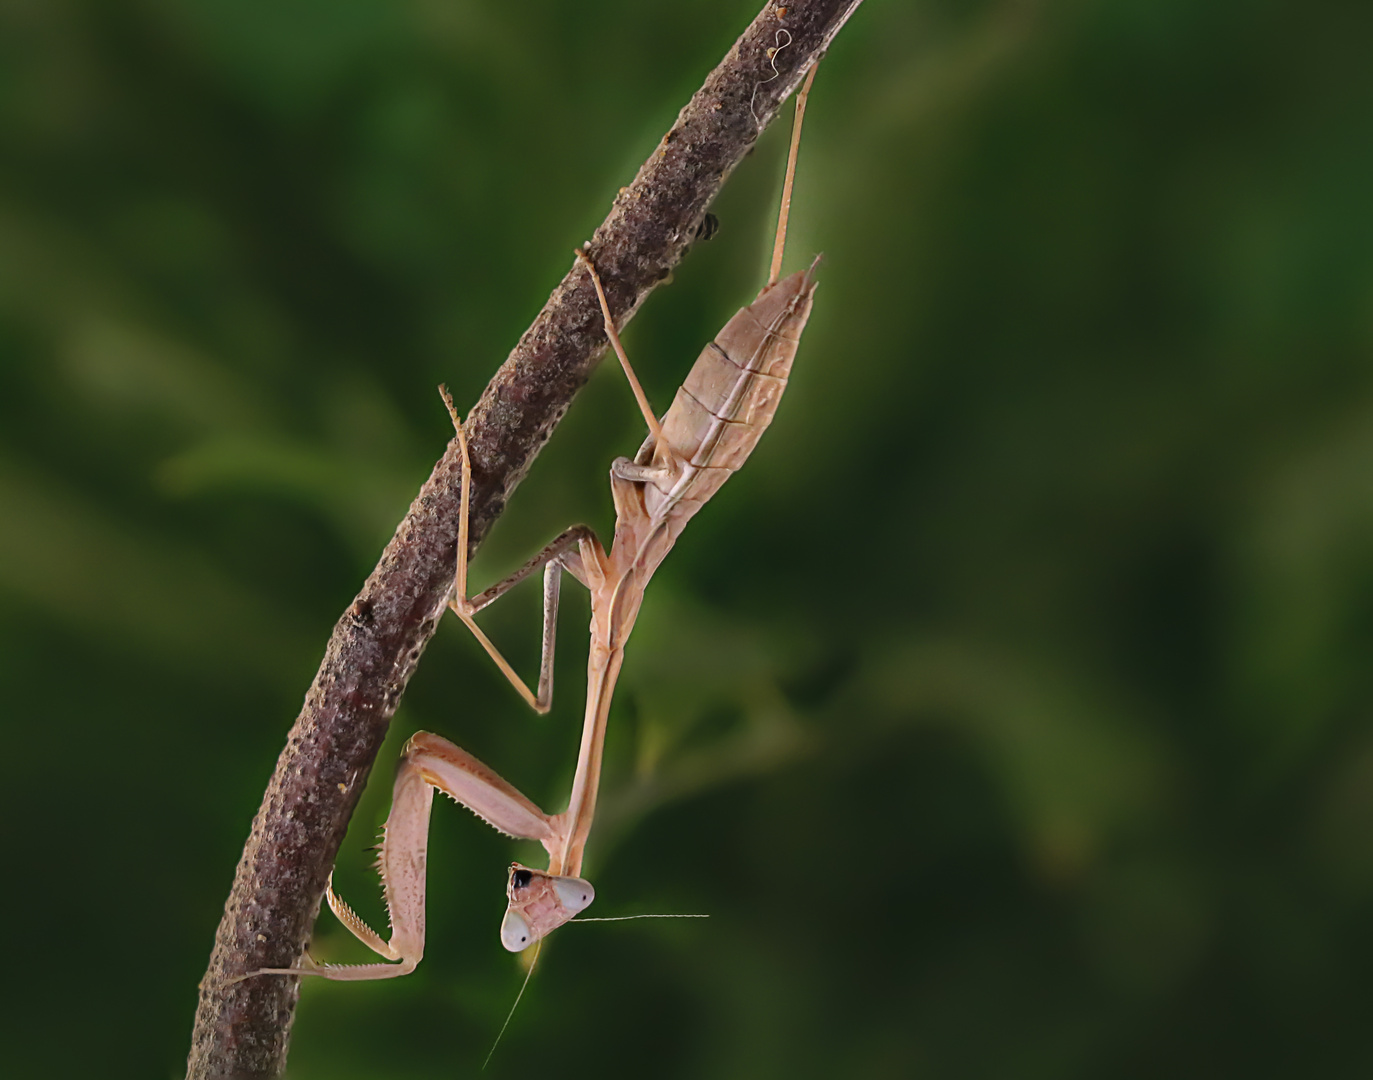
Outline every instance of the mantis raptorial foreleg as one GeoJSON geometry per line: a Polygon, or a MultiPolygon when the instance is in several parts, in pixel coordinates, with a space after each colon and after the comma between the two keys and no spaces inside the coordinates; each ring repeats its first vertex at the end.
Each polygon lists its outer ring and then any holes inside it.
{"type": "MultiPolygon", "coordinates": [[[[389,941],[383,940],[334,892],[331,878],[326,900],[337,917],[359,940],[387,960],[400,962],[262,970],[254,974],[310,974],[341,981],[387,978],[410,973],[423,957],[425,930],[425,879],[430,811],[435,790],[450,796],[502,833],[521,839],[537,840],[552,854],[561,845],[560,818],[548,815],[482,762],[446,739],[428,732],[418,732],[406,744],[397,769],[392,802],[377,859],[392,931],[389,941]]],[[[565,922],[592,902],[595,890],[582,879],[531,871],[517,864],[512,866],[508,888],[510,903],[501,931],[502,943],[515,952],[565,922]]]]}

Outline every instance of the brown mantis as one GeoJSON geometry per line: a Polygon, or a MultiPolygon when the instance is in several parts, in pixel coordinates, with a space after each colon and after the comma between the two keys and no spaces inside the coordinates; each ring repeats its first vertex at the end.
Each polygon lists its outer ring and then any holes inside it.
{"type": "Polygon", "coordinates": [[[546,871],[513,864],[507,880],[508,907],[499,932],[504,947],[520,951],[585,910],[595,897],[591,884],[579,876],[595,810],[607,722],[613,691],[647,583],[691,517],[746,460],[775,413],[812,306],[815,264],[779,281],[800,131],[814,68],[799,94],[769,281],[753,303],[736,314],[702,352],[661,422],[654,414],[625,354],[597,271],[583,249],[576,252],[595,289],[609,337],[650,431],[635,459],[619,458],[611,465],[610,480],[617,521],[609,551],[586,525],[568,529],[512,575],[471,599],[467,596],[468,526],[471,469],[464,427],[444,390],[462,453],[462,490],[454,590],[449,604],[532,707],[546,713],[551,703],[555,631],[561,575],[564,569],[588,588],[592,600],[587,699],[579,755],[567,810],[550,816],[482,762],[448,740],[428,732],[415,733],[402,753],[377,861],[393,932],[388,942],[363,922],[328,885],[328,902],[342,924],[388,963],[261,970],[252,974],[311,974],[342,981],[386,978],[411,973],[423,956],[425,933],[425,878],[429,817],[435,790],[445,793],[504,834],[541,842],[550,859],[546,871]],[[532,692],[475,622],[475,614],[540,568],[544,570],[543,642],[538,687],[532,692]]]}

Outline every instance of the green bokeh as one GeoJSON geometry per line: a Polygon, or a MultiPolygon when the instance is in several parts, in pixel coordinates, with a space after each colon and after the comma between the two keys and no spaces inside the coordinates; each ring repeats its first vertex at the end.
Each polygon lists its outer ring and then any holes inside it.
{"type": "MultiPolygon", "coordinates": [[[[1373,11],[1365,4],[1164,0],[869,1],[840,36],[815,85],[797,185],[791,265],[826,252],[814,316],[782,412],[752,462],[693,523],[653,584],[625,669],[610,733],[603,819],[589,859],[599,913],[706,912],[711,920],[569,927],[552,938],[488,1075],[719,1077],[1373,1076],[1367,984],[1373,949],[1373,11]]],[[[450,434],[437,383],[467,408],[678,109],[756,10],[746,4],[451,0],[5,0],[0,5],[0,652],[10,828],[6,1075],[172,1077],[182,1070],[199,979],[252,812],[329,634],[450,434]]],[[[415,976],[387,984],[305,986],[291,1056],[293,1078],[452,1077],[477,1071],[524,976],[497,942],[505,862],[534,856],[443,803],[433,822],[428,956],[415,976]]],[[[369,857],[398,745],[420,727],[452,736],[548,807],[564,800],[580,719],[585,599],[568,600],[554,714],[530,717],[456,623],[442,628],[407,696],[339,863],[338,886],[369,920],[383,919],[369,857]]],[[[779,124],[715,205],[723,227],[644,308],[626,338],[653,401],[664,405],[697,350],[761,282],[786,137],[779,124]]],[[[638,445],[641,425],[618,371],[603,368],[576,403],[484,550],[474,580],[490,581],[577,519],[609,534],[608,461],[638,445]]],[[[526,671],[536,660],[534,588],[484,618],[526,671]]],[[[327,914],[316,937],[321,958],[362,959],[327,914]]]]}

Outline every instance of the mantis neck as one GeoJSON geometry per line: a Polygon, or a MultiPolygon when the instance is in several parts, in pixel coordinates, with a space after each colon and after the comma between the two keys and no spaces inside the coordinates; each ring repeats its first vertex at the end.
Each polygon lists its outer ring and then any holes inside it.
{"type": "Polygon", "coordinates": [[[624,655],[622,646],[610,646],[594,638],[588,660],[588,684],[587,703],[578,761],[568,808],[565,814],[565,840],[559,869],[551,872],[580,877],[585,843],[591,828],[598,792],[606,728],[611,700],[624,655]]]}

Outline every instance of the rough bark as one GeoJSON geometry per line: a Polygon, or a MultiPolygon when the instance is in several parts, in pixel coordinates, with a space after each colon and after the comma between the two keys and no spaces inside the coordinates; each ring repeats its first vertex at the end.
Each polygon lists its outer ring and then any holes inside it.
{"type": "MultiPolygon", "coordinates": [[[[392,715],[441,615],[454,572],[459,498],[457,445],[450,442],[362,589],[333,630],[320,668],[282,751],[245,845],[200,993],[187,1074],[193,1080],[277,1077],[284,1070],[299,978],[261,977],[226,985],[226,980],[251,970],[297,964],[311,932],[331,867],[392,715]]],[[[789,0],[782,8],[770,0],[677,118],[630,186],[622,190],[589,247],[619,322],[624,323],[681,259],[722,185],[861,0],[789,0]]],[[[470,539],[474,551],[607,346],[598,303],[584,271],[564,277],[467,418],[474,477],[470,539]]]]}

